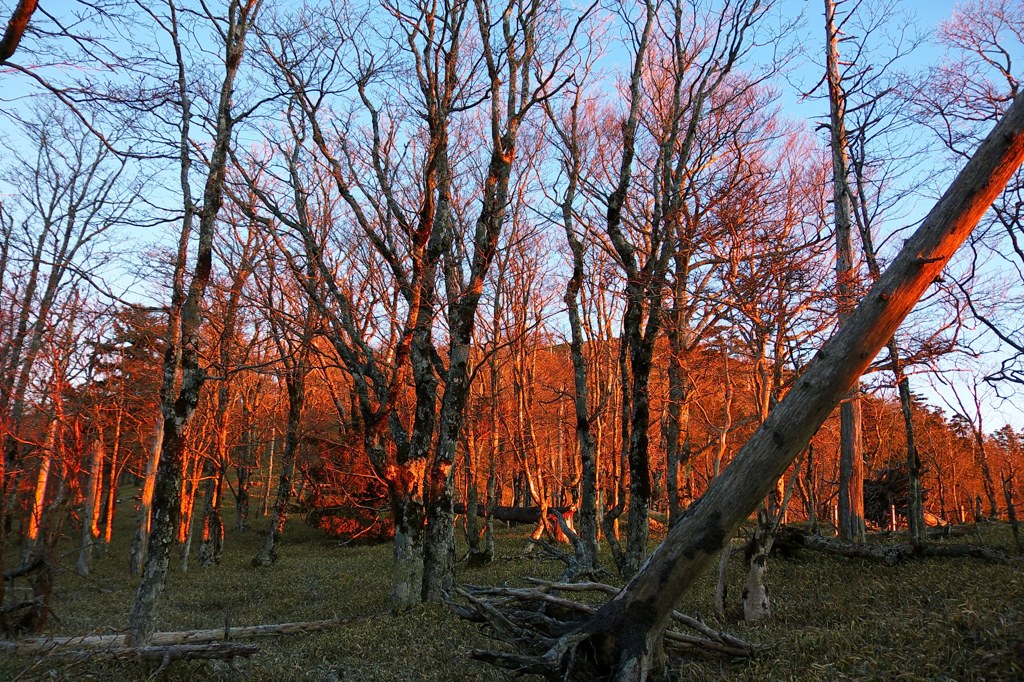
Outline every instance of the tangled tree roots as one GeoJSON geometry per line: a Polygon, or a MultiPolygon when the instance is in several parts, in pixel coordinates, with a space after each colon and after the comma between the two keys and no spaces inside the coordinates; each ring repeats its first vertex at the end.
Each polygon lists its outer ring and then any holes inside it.
{"type": "Polygon", "coordinates": [[[470,650],[470,657],[522,674],[537,674],[556,680],[581,679],[640,680],[662,668],[665,654],[698,653],[743,657],[752,656],[757,650],[752,644],[710,627],[698,619],[672,611],[673,626],[689,629],[690,633],[671,628],[660,635],[616,627],[614,622],[595,617],[599,606],[561,596],[559,592],[584,593],[613,596],[620,592],[617,588],[598,582],[556,582],[528,579],[533,586],[526,588],[462,586],[455,591],[462,601],[450,600],[449,605],[458,616],[486,625],[492,637],[511,645],[513,652],[484,649],[470,650]],[[613,652],[617,660],[607,661],[607,652],[613,652]]]}

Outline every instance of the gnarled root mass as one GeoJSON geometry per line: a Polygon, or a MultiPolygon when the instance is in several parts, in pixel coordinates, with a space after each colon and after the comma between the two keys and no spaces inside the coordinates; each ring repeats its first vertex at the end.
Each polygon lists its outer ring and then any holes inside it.
{"type": "Polygon", "coordinates": [[[619,588],[596,582],[552,582],[529,578],[532,586],[524,588],[463,586],[455,589],[460,600],[450,600],[449,605],[458,616],[486,625],[493,637],[511,646],[512,652],[478,648],[469,652],[470,657],[522,674],[531,673],[559,680],[640,680],[664,670],[666,655],[696,652],[748,658],[757,651],[754,645],[711,627],[697,619],[675,611],[670,615],[673,628],[660,632],[638,619],[625,628],[624,622],[635,617],[628,608],[602,608],[592,600],[579,602],[560,593],[616,596],[619,588]]]}

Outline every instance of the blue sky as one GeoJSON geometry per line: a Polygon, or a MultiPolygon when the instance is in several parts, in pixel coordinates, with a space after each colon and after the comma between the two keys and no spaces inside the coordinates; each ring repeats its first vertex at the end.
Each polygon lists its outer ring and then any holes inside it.
{"type": "MultiPolygon", "coordinates": [[[[823,17],[824,13],[824,0],[782,0],[779,9],[785,17],[802,17],[802,24],[797,35],[806,53],[798,57],[791,79],[796,87],[783,84],[783,104],[786,114],[813,127],[815,119],[827,113],[827,102],[821,97],[802,99],[798,97],[797,87],[807,88],[815,83],[820,75],[824,41],[823,17]]],[[[950,18],[957,3],[952,0],[903,0],[900,4],[922,33],[930,33],[944,20],[950,18]]],[[[34,89],[25,75],[8,73],[3,75],[4,87],[0,94],[0,107],[7,109],[17,106],[13,100],[34,89]]],[[[904,68],[912,70],[939,63],[942,57],[940,49],[933,43],[926,41],[904,64],[904,68]]],[[[1005,420],[1019,427],[1024,425],[1024,415],[1004,402],[993,410],[992,422],[1000,423],[1005,420]]],[[[923,196],[899,219],[904,222],[912,222],[931,206],[931,200],[923,196]]],[[[57,15],[77,5],[70,0],[57,0],[47,5],[47,9],[57,15]]],[[[936,177],[948,176],[949,166],[941,157],[936,159],[936,167],[929,170],[929,175],[936,177]]],[[[929,393],[926,381],[920,379],[914,389],[929,393]]],[[[934,395],[930,402],[941,406],[942,402],[934,395]]],[[[0,128],[0,134],[7,132],[5,126],[0,128]]],[[[21,62],[16,57],[15,61],[28,66],[29,62],[21,62]]],[[[872,0],[863,0],[866,7],[872,0]]]]}

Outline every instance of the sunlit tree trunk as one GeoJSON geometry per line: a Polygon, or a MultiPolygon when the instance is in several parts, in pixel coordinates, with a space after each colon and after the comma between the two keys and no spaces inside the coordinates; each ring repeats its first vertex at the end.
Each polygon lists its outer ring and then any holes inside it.
{"type": "Polygon", "coordinates": [[[145,557],[146,539],[149,533],[151,520],[151,508],[158,465],[162,449],[163,433],[163,419],[157,419],[153,437],[147,454],[145,471],[133,538],[130,559],[130,571],[133,575],[141,573],[145,557]]]}
{"type": "Polygon", "coordinates": [[[267,445],[267,465],[266,472],[263,483],[263,495],[260,514],[265,517],[269,514],[269,507],[271,480],[274,462],[274,454],[276,439],[276,430],[272,430],[270,439],[267,445]]]}
{"type": "Polygon", "coordinates": [[[103,466],[105,450],[101,434],[97,436],[92,448],[89,470],[89,478],[81,511],[82,532],[79,555],[76,567],[77,573],[82,576],[88,576],[91,572],[93,549],[93,544],[100,535],[99,526],[99,514],[102,490],[103,466]]]}
{"type": "Polygon", "coordinates": [[[45,506],[51,463],[55,449],[59,423],[55,414],[47,426],[46,435],[40,455],[40,460],[29,518],[29,524],[26,533],[26,550],[23,556],[29,556],[34,550],[39,539],[40,527],[45,506]]]}
{"type": "Polygon", "coordinates": [[[103,541],[105,547],[109,547],[112,539],[113,525],[117,500],[118,485],[124,464],[120,459],[122,429],[124,416],[124,409],[118,405],[115,423],[114,438],[110,452],[110,464],[106,503],[106,513],[104,518],[103,541]]]}

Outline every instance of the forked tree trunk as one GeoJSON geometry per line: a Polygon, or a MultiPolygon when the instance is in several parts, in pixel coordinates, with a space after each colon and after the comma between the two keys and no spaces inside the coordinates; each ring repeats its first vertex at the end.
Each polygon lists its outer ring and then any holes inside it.
{"type": "MultiPolygon", "coordinates": [[[[136,593],[128,624],[130,645],[139,646],[147,641],[154,629],[156,603],[165,582],[179,509],[185,448],[185,431],[196,409],[206,373],[200,362],[199,344],[205,294],[212,270],[213,240],[219,211],[222,206],[229,148],[235,119],[232,108],[235,79],[244,54],[246,35],[257,15],[262,0],[232,0],[220,29],[223,40],[224,73],[217,95],[215,126],[199,214],[196,255],[192,279],[184,300],[173,295],[171,322],[175,321],[175,306],[180,300],[180,336],[166,348],[161,396],[164,432],[163,447],[157,472],[153,501],[153,523],[149,534],[143,575],[136,593]],[[180,386],[175,379],[180,370],[180,386]]],[[[180,155],[184,212],[180,243],[187,247],[192,229],[193,206],[189,181],[192,153],[189,135],[190,102],[187,90],[186,65],[183,61],[176,20],[172,13],[169,36],[176,50],[178,71],[178,92],[182,109],[180,155]]],[[[183,262],[176,263],[176,280],[183,271],[183,262]]],[[[181,294],[176,281],[174,294],[181,294]]]]}
{"type": "Polygon", "coordinates": [[[570,680],[612,675],[617,680],[641,680],[664,671],[663,634],[675,604],[726,541],[772,489],[780,477],[880,351],[974,227],[1024,159],[1024,96],[1018,96],[1001,122],[985,140],[886,271],[769,416],[703,496],[669,534],[623,591],[603,606],[580,630],[565,636],[549,652],[570,680]]]}

